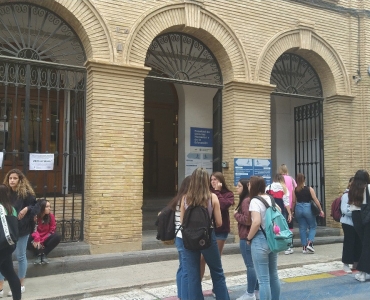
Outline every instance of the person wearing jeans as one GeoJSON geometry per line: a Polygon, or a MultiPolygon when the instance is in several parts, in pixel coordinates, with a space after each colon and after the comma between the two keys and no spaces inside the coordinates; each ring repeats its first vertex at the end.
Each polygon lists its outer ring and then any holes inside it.
{"type": "Polygon", "coordinates": [[[317,225],[316,220],[316,216],[312,213],[311,208],[311,201],[312,199],[320,210],[320,216],[323,217],[325,216],[320,203],[316,196],[316,194],[312,187],[307,187],[305,184],[305,178],[304,174],[300,173],[297,176],[297,186],[295,189],[296,202],[295,211],[295,216],[299,224],[299,228],[301,243],[303,248],[302,251],[303,254],[308,253],[314,253],[315,251],[313,245],[314,240],[316,233],[316,229],[317,225]]]}
{"type": "Polygon", "coordinates": [[[261,230],[261,226],[264,230],[266,228],[265,219],[266,211],[266,207],[263,202],[255,197],[259,196],[264,198],[269,205],[272,205],[271,198],[265,193],[266,187],[264,178],[259,176],[251,176],[249,184],[249,195],[252,200],[249,207],[249,211],[251,212],[252,224],[246,240],[249,245],[251,245],[252,257],[259,284],[259,295],[261,300],[280,300],[280,282],[278,277],[277,264],[277,253],[273,253],[268,246],[266,237],[261,230]]]}

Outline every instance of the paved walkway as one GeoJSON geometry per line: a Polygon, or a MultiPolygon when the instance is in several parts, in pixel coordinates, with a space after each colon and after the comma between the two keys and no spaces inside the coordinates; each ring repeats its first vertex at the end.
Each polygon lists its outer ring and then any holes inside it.
{"type": "MultiPolygon", "coordinates": [[[[30,278],[26,280],[26,291],[23,295],[22,299],[30,300],[35,299],[79,299],[102,295],[114,294],[128,292],[140,293],[148,291],[151,298],[134,297],[134,293],[127,298],[121,299],[158,299],[169,297],[176,295],[175,276],[178,265],[178,260],[171,260],[169,261],[163,261],[96,270],[85,271],[41,277],[30,278]]],[[[311,270],[310,265],[315,264],[333,262],[337,262],[337,269],[342,267],[339,262],[341,258],[342,244],[315,245],[316,254],[302,254],[301,249],[295,248],[295,253],[290,255],[279,254],[278,263],[281,276],[289,277],[284,269],[296,270],[298,273],[303,275],[312,272],[316,272],[320,271],[319,269],[311,270]]],[[[231,287],[235,281],[237,285],[245,285],[246,281],[245,274],[245,266],[240,254],[222,256],[223,267],[227,278],[227,284],[231,287]]],[[[209,290],[210,283],[209,276],[209,272],[205,274],[204,290],[209,290]]],[[[53,268],[53,261],[48,265],[38,267],[42,268],[53,268]]],[[[8,293],[9,287],[5,283],[4,288],[5,293],[8,293]]],[[[326,267],[323,264],[324,272],[326,267]]]]}

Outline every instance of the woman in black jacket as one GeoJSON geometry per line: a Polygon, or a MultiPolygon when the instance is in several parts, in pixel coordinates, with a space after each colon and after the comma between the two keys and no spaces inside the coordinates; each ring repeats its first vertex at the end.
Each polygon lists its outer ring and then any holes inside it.
{"type": "MultiPolygon", "coordinates": [[[[34,218],[38,213],[39,208],[37,205],[35,194],[29,182],[23,173],[17,169],[11,169],[6,175],[3,182],[10,190],[10,196],[11,204],[16,210],[18,218],[19,237],[15,251],[16,256],[18,263],[18,274],[21,284],[21,293],[25,292],[24,282],[27,270],[27,262],[26,251],[29,234],[34,230],[34,218]]],[[[4,289],[3,288],[4,276],[0,273],[0,290],[4,289]]],[[[11,296],[11,292],[9,292],[7,296],[11,296]]]]}

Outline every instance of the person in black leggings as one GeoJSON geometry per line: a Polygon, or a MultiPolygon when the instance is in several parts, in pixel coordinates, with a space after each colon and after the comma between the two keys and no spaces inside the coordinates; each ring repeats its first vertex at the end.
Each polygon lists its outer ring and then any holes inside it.
{"type": "MultiPolygon", "coordinates": [[[[13,296],[13,300],[17,300],[21,299],[21,284],[19,279],[13,268],[12,253],[14,252],[16,245],[10,245],[0,250],[0,271],[7,279],[13,296]]],[[[0,204],[3,211],[5,215],[13,215],[16,219],[17,215],[15,209],[11,206],[11,202],[8,195],[9,191],[7,186],[3,184],[0,184],[0,204]]],[[[3,297],[4,292],[1,288],[0,293],[0,297],[3,297]]]]}
{"type": "Polygon", "coordinates": [[[37,216],[36,229],[32,234],[29,239],[27,249],[34,251],[36,258],[33,264],[45,264],[49,263],[47,256],[56,246],[60,243],[61,239],[60,235],[56,233],[56,223],[54,215],[51,212],[51,207],[49,202],[45,199],[39,199],[38,204],[40,207],[40,212],[37,216]]]}

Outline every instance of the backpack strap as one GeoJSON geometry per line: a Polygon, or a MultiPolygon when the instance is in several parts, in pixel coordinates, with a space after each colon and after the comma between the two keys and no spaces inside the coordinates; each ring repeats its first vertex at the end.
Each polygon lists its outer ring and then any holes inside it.
{"type": "MultiPolygon", "coordinates": [[[[260,200],[265,206],[267,210],[270,206],[266,200],[261,196],[255,196],[255,199],[256,197],[259,201],[260,200]]],[[[271,195],[267,194],[270,197],[272,204],[271,206],[275,208],[276,204],[274,199],[271,195]]],[[[267,239],[266,233],[264,229],[263,230],[262,225],[260,225],[260,228],[266,239],[267,239]]]]}

